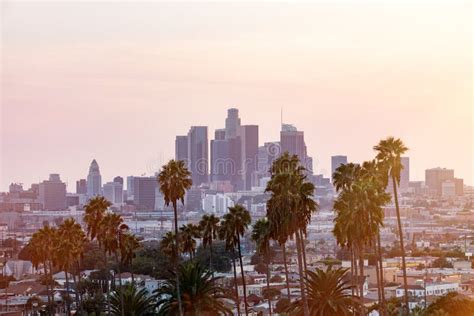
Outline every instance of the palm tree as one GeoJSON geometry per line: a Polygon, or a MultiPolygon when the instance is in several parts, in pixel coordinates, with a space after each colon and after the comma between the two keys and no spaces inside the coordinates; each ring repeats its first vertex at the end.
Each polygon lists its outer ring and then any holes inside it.
{"type": "Polygon", "coordinates": [[[200,230],[198,226],[191,223],[190,224],[184,225],[180,227],[182,246],[182,251],[189,254],[191,261],[194,257],[197,243],[196,242],[196,238],[200,238],[200,230]]]}
{"type": "Polygon", "coordinates": [[[139,290],[135,285],[131,284],[127,284],[117,289],[112,293],[110,301],[111,303],[111,315],[122,315],[124,314],[130,316],[147,316],[155,315],[155,296],[150,296],[145,288],[139,290]]]}
{"type": "Polygon", "coordinates": [[[203,215],[199,225],[201,232],[203,247],[206,248],[209,244],[210,251],[209,270],[212,270],[212,261],[213,247],[212,249],[213,240],[217,239],[217,234],[219,229],[219,225],[220,219],[213,214],[210,215],[207,214],[203,215]]]}
{"type": "MultiPolygon", "coordinates": [[[[98,233],[97,237],[99,244],[104,250],[106,254],[110,255],[114,255],[115,259],[117,263],[117,271],[119,275],[119,286],[122,287],[121,273],[119,255],[123,237],[129,229],[127,225],[123,223],[123,219],[120,215],[111,213],[107,213],[103,218],[100,225],[100,230],[98,233]]],[[[124,311],[122,308],[122,316],[124,316],[124,311]]],[[[120,291],[121,296],[124,291],[120,291]]]]}
{"type": "MultiPolygon", "coordinates": [[[[179,293],[176,282],[177,278],[170,278],[155,292],[158,298],[157,307],[159,308],[158,315],[178,315],[181,311],[186,315],[192,316],[205,315],[230,315],[231,311],[224,304],[223,299],[228,298],[223,289],[216,284],[217,278],[212,277],[212,273],[202,267],[199,263],[193,262],[186,262],[178,268],[179,277],[181,288],[179,293]],[[183,310],[179,310],[178,294],[182,296],[181,299],[183,310]]],[[[176,274],[173,270],[171,274],[176,274]]]]}
{"type": "Polygon", "coordinates": [[[244,234],[247,228],[251,221],[250,213],[241,205],[238,204],[232,207],[229,207],[229,212],[225,214],[223,218],[223,222],[222,226],[226,227],[226,230],[230,232],[230,236],[234,235],[233,242],[235,247],[237,247],[240,265],[243,288],[244,299],[245,309],[246,315],[248,315],[248,308],[246,288],[245,276],[243,268],[243,263],[241,249],[241,238],[244,234]]]}
{"type": "Polygon", "coordinates": [[[130,266],[130,268],[132,279],[132,286],[135,282],[134,280],[133,265],[133,260],[135,257],[135,253],[141,246],[139,241],[135,235],[128,233],[122,234],[122,239],[120,243],[121,264],[130,266]]]}
{"type": "Polygon", "coordinates": [[[29,248],[32,253],[32,262],[35,267],[38,267],[42,262],[46,279],[46,283],[47,289],[49,286],[48,297],[48,307],[51,314],[53,313],[54,303],[54,297],[53,288],[54,284],[52,276],[53,274],[53,270],[54,248],[57,241],[57,230],[47,225],[46,224],[43,228],[34,233],[29,243],[29,248]]]}
{"type": "MultiPolygon", "coordinates": [[[[356,311],[361,304],[346,292],[352,287],[343,280],[347,270],[342,268],[334,269],[330,267],[325,271],[318,268],[314,271],[307,271],[307,275],[305,278],[306,288],[310,315],[349,315],[356,311]]],[[[290,306],[289,311],[294,315],[303,315],[303,308],[301,300],[295,302],[290,306]]]]}
{"type": "MultiPolygon", "coordinates": [[[[271,234],[269,221],[265,218],[259,220],[254,224],[252,234],[252,238],[255,242],[257,247],[257,251],[264,259],[266,265],[267,273],[267,290],[270,291],[270,267],[269,269],[270,261],[270,251],[271,253],[270,244],[271,234]]],[[[272,312],[271,297],[269,295],[268,299],[269,307],[269,313],[271,316],[272,312]]]]}
{"type": "MultiPolygon", "coordinates": [[[[177,212],[177,204],[180,200],[184,205],[184,197],[186,192],[192,185],[191,174],[186,167],[184,161],[169,160],[168,164],[163,166],[161,171],[158,176],[158,180],[160,187],[160,191],[163,193],[166,206],[167,206],[171,203],[173,207],[174,213],[175,244],[179,245],[178,217],[177,212]]],[[[176,286],[178,294],[179,316],[183,315],[182,311],[179,278],[179,274],[176,272],[176,286]]],[[[175,248],[177,264],[179,262],[179,256],[178,247],[175,248]]]]}
{"type": "MultiPolygon", "coordinates": [[[[82,255],[84,250],[84,246],[86,241],[86,236],[80,225],[74,219],[70,218],[64,221],[58,228],[58,235],[57,242],[55,246],[55,252],[56,256],[55,260],[58,267],[64,271],[66,280],[67,297],[69,297],[69,272],[71,271],[74,264],[82,255]]],[[[70,315],[70,300],[67,298],[67,311],[70,315]]],[[[76,290],[75,300],[78,306],[78,294],[76,290]]]]}
{"type": "Polygon", "coordinates": [[[229,221],[223,218],[220,224],[218,234],[219,239],[225,241],[225,247],[227,251],[231,251],[232,255],[232,262],[234,277],[234,292],[237,311],[237,314],[240,315],[240,301],[238,289],[236,262],[235,264],[236,256],[235,251],[236,239],[233,224],[229,221]]]}
{"type": "MultiPolygon", "coordinates": [[[[274,161],[271,170],[271,178],[267,185],[266,191],[272,193],[271,197],[267,202],[267,217],[270,223],[270,227],[272,238],[279,241],[280,245],[284,245],[289,238],[296,237],[296,244],[298,260],[298,266],[300,278],[300,287],[304,309],[304,315],[309,316],[309,313],[304,286],[305,257],[304,252],[304,235],[306,235],[306,228],[310,221],[312,212],[316,211],[318,206],[312,199],[314,191],[314,185],[307,181],[306,174],[306,170],[301,164],[297,156],[286,152],[274,161]]],[[[287,256],[284,250],[284,258],[287,256]]]]}
{"type": "Polygon", "coordinates": [[[103,218],[107,210],[112,204],[106,199],[102,196],[97,196],[90,199],[84,207],[85,213],[84,217],[84,221],[87,227],[87,233],[91,240],[94,240],[97,236],[100,230],[100,226],[103,218]]]}
{"type": "Polygon", "coordinates": [[[376,159],[381,165],[384,170],[384,182],[387,186],[390,177],[392,181],[393,194],[396,210],[399,236],[402,259],[402,265],[404,284],[404,298],[406,313],[409,314],[408,287],[406,271],[405,250],[404,246],[403,233],[398,198],[397,187],[400,182],[400,174],[403,167],[401,161],[401,157],[408,149],[404,144],[402,140],[389,137],[388,138],[379,142],[374,148],[377,152],[376,159]]]}
{"type": "Polygon", "coordinates": [[[176,253],[181,253],[182,249],[182,242],[179,243],[179,249],[176,249],[176,238],[174,233],[172,232],[167,232],[162,238],[160,242],[160,250],[165,254],[171,258],[173,263],[176,263],[177,261],[176,257],[176,253]]]}

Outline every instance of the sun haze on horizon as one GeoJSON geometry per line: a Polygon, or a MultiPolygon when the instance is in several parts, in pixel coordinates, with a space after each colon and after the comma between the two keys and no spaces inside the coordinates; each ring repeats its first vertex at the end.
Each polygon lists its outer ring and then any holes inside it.
{"type": "Polygon", "coordinates": [[[329,177],[330,155],[345,154],[352,161],[359,162],[374,157],[373,147],[379,140],[391,135],[402,138],[409,148],[412,180],[424,180],[424,169],[441,166],[454,169],[456,177],[464,178],[466,184],[473,185],[472,64],[472,4],[467,2],[409,3],[384,2],[318,3],[162,3],[22,2],[5,0],[1,5],[1,106],[0,191],[6,190],[11,182],[33,183],[46,179],[49,173],[58,173],[69,182],[69,191],[77,179],[84,178],[93,157],[99,162],[104,178],[152,173],[174,155],[174,136],[186,133],[191,125],[209,125],[209,139],[213,138],[214,129],[223,127],[227,108],[238,107],[243,124],[257,124],[260,128],[259,143],[279,140],[281,108],[286,123],[291,123],[304,131],[309,154],[315,158],[314,170],[329,177]]]}

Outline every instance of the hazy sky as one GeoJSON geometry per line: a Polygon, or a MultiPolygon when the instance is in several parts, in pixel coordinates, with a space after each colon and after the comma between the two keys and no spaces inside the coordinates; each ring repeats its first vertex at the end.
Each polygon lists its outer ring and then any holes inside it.
{"type": "Polygon", "coordinates": [[[116,176],[151,174],[168,159],[174,157],[174,135],[186,133],[191,125],[208,125],[211,139],[214,129],[223,127],[227,108],[239,107],[243,124],[259,124],[260,142],[278,140],[281,107],[285,122],[294,124],[305,133],[309,154],[313,156],[315,170],[329,176],[331,154],[347,154],[352,162],[373,158],[372,146],[380,139],[390,135],[401,137],[410,149],[411,180],[423,180],[425,168],[441,166],[455,169],[455,175],[473,184],[472,20],[472,5],[467,2],[355,2],[277,3],[259,2],[231,3],[73,2],[33,2],[1,1],[1,158],[0,190],[6,190],[10,182],[23,182],[26,186],[47,178],[49,173],[60,173],[70,192],[75,190],[75,181],[86,176],[91,159],[97,158],[105,182],[116,176]]]}

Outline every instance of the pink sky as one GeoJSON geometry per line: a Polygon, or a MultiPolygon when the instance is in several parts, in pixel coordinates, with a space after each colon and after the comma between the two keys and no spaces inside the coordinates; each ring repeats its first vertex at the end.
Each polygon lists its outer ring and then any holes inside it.
{"type": "Polygon", "coordinates": [[[41,3],[2,1],[2,17],[0,190],[6,190],[10,182],[22,182],[26,185],[45,179],[49,173],[60,173],[73,192],[76,179],[85,178],[91,159],[96,158],[101,168],[104,183],[117,175],[153,174],[165,160],[174,157],[174,135],[186,133],[190,125],[208,125],[211,139],[215,128],[223,127],[227,107],[240,108],[242,123],[260,125],[260,143],[279,139],[280,108],[284,110],[284,120],[304,130],[309,152],[314,158],[316,171],[329,176],[331,154],[347,154],[352,162],[373,158],[372,146],[380,139],[390,135],[401,137],[410,148],[412,180],[424,180],[424,169],[438,166],[451,168],[469,184],[473,184],[472,41],[472,7],[468,2],[408,3],[386,2],[377,4],[360,2],[301,4],[242,3],[207,4],[195,3],[127,3],[59,2],[41,3]]]}

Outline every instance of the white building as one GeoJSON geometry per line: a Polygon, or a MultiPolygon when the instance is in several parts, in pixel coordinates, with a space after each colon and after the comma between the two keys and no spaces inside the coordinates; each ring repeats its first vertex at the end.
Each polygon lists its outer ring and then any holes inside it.
{"type": "MultiPolygon", "coordinates": [[[[436,282],[438,283],[426,283],[426,296],[442,296],[448,294],[446,293],[454,292],[458,291],[459,287],[459,283],[436,282]]],[[[423,299],[425,296],[425,288],[423,283],[419,284],[411,285],[408,286],[408,292],[410,296],[423,299]]],[[[396,288],[396,297],[402,297],[404,294],[404,290],[403,286],[396,288]]]]}
{"type": "Polygon", "coordinates": [[[225,194],[219,193],[215,194],[207,194],[202,200],[202,207],[205,213],[210,213],[223,214],[227,212],[228,208],[234,206],[234,203],[230,197],[225,194]]]}
{"type": "Polygon", "coordinates": [[[103,193],[105,198],[115,206],[121,206],[123,203],[123,186],[121,183],[115,182],[108,182],[103,185],[103,193]]]}

